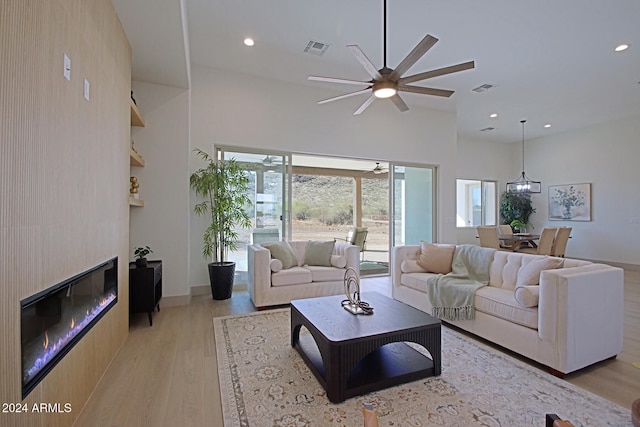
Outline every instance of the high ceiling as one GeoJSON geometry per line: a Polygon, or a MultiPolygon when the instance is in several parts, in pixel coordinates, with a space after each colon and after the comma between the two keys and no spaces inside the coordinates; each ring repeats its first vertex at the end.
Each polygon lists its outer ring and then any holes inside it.
{"type": "MultiPolygon", "coordinates": [[[[634,115],[640,113],[640,1],[552,0],[525,1],[519,0],[388,0],[387,65],[393,69],[427,33],[436,36],[440,41],[406,73],[413,74],[471,60],[475,60],[475,69],[428,80],[417,85],[456,90],[451,99],[413,94],[401,94],[410,108],[428,107],[457,113],[459,134],[465,137],[502,142],[519,142],[522,138],[520,120],[527,119],[526,135],[529,139],[634,115]],[[487,83],[496,87],[480,94],[471,90],[487,83]],[[632,45],[626,51],[617,53],[613,49],[622,42],[632,45]],[[490,126],[495,130],[480,131],[490,126]]],[[[345,46],[356,43],[380,69],[383,62],[383,0],[113,0],[133,49],[133,79],[182,87],[190,87],[190,65],[199,65],[324,89],[327,98],[356,90],[353,86],[307,81],[308,74],[369,81],[368,75],[345,46]],[[303,50],[311,39],[331,45],[322,56],[307,53],[303,50]],[[255,39],[255,47],[245,47],[242,40],[249,36],[255,39]]],[[[389,114],[401,114],[393,105],[389,102],[389,114]]],[[[359,95],[363,103],[368,95],[359,95]]]]}

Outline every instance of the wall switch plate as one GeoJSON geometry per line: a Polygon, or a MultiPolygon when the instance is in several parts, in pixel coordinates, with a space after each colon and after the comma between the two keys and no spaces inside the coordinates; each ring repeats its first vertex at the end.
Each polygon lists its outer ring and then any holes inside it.
{"type": "Polygon", "coordinates": [[[70,59],[67,55],[66,52],[64,55],[63,72],[64,77],[68,80],[70,80],[71,70],[71,63],[70,59]]]}
{"type": "Polygon", "coordinates": [[[90,82],[86,79],[84,79],[84,97],[88,102],[90,98],[90,82]]]}

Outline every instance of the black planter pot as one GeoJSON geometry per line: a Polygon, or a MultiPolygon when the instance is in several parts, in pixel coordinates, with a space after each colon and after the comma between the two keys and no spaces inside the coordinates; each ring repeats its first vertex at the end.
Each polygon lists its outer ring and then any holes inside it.
{"type": "Polygon", "coordinates": [[[211,289],[213,299],[218,300],[222,300],[231,298],[233,287],[236,262],[225,262],[223,263],[209,263],[208,265],[211,289]]]}
{"type": "Polygon", "coordinates": [[[139,258],[135,260],[136,264],[136,267],[146,267],[147,265],[147,258],[139,258]]]}

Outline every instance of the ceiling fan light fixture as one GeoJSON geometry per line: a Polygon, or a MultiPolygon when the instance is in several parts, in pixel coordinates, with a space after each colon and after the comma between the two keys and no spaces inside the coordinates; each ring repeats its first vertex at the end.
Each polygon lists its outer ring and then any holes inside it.
{"type": "Polygon", "coordinates": [[[389,81],[382,81],[374,83],[373,88],[373,92],[376,98],[388,98],[394,96],[397,92],[397,84],[393,82],[389,81]]]}

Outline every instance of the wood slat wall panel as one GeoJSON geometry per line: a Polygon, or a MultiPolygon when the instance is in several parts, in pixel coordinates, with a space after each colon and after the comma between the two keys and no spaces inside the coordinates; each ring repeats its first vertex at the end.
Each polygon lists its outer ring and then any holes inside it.
{"type": "Polygon", "coordinates": [[[110,0],[78,1],[52,0],[10,0],[0,2],[0,190],[0,320],[3,333],[0,339],[0,402],[21,402],[20,320],[19,315],[20,300],[115,256],[119,258],[119,302],[65,357],[25,399],[30,409],[34,403],[71,403],[72,412],[57,414],[0,414],[0,425],[25,426],[71,426],[128,333],[128,304],[129,216],[128,197],[130,112],[129,105],[131,50],[110,0]],[[63,53],[71,58],[71,81],[63,78],[63,53]],[[91,83],[90,102],[83,99],[84,78],[91,83]]]}

